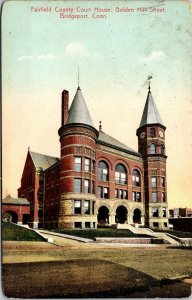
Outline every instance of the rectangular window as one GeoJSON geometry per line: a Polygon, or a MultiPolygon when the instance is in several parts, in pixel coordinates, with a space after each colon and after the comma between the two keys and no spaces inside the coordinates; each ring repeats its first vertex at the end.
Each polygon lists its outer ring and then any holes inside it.
{"type": "Polygon", "coordinates": [[[81,170],[81,161],[82,163],[81,157],[75,157],[74,168],[75,171],[80,172],[81,170]]]}
{"type": "Polygon", "coordinates": [[[115,172],[115,179],[116,183],[120,183],[120,173],[119,172],[115,172]]]}
{"type": "Polygon", "coordinates": [[[95,202],[93,200],[92,205],[92,213],[94,216],[95,212],[95,202]]]}
{"type": "Polygon", "coordinates": [[[139,192],[133,192],[133,201],[140,202],[141,202],[141,193],[139,192]]]}
{"type": "Polygon", "coordinates": [[[166,199],[165,194],[166,193],[162,192],[162,202],[166,202],[166,199]]]}
{"type": "Polygon", "coordinates": [[[74,192],[77,193],[81,193],[81,179],[77,178],[75,178],[74,181],[74,192]]]}
{"type": "Polygon", "coordinates": [[[155,137],[155,128],[150,128],[150,137],[155,137]]]}
{"type": "Polygon", "coordinates": [[[108,170],[107,169],[103,169],[103,173],[102,180],[104,181],[108,181],[108,170]]]}
{"type": "Polygon", "coordinates": [[[81,214],[81,200],[74,200],[74,214],[81,214]]]}
{"type": "Polygon", "coordinates": [[[152,216],[154,217],[158,217],[159,215],[158,208],[152,208],[152,216]]]}
{"type": "Polygon", "coordinates": [[[91,226],[90,227],[90,222],[85,222],[85,228],[90,228],[91,226]]]}
{"type": "Polygon", "coordinates": [[[157,192],[152,192],[152,202],[155,203],[157,202],[157,192]]]}
{"type": "Polygon", "coordinates": [[[90,201],[86,200],[84,202],[84,214],[90,214],[90,201]]]}
{"type": "Polygon", "coordinates": [[[128,199],[128,191],[124,190],[124,199],[128,199]]]}
{"type": "Polygon", "coordinates": [[[102,187],[98,187],[98,198],[102,198],[102,187]]]}
{"type": "Polygon", "coordinates": [[[105,187],[104,188],[104,198],[107,199],[109,198],[109,188],[105,187]]]}
{"type": "Polygon", "coordinates": [[[126,174],[125,173],[121,173],[121,182],[119,183],[123,184],[126,184],[126,174]]]}
{"type": "Polygon", "coordinates": [[[90,159],[86,158],[85,159],[85,172],[90,172],[90,159]]]}
{"type": "Polygon", "coordinates": [[[163,211],[163,217],[166,217],[166,208],[164,206],[163,211]]]}
{"type": "Polygon", "coordinates": [[[152,187],[156,187],[157,185],[157,178],[155,177],[151,177],[151,183],[152,187]]]}
{"type": "Polygon", "coordinates": [[[115,189],[115,198],[118,198],[118,189],[115,189]]]}
{"type": "Polygon", "coordinates": [[[95,181],[92,181],[92,194],[95,194],[95,181]]]}
{"type": "Polygon", "coordinates": [[[76,228],[81,229],[82,227],[82,223],[80,222],[76,222],[74,223],[75,227],[76,228]]]}
{"type": "Polygon", "coordinates": [[[159,223],[157,222],[153,222],[153,227],[159,227],[159,223]]]}
{"type": "Polygon", "coordinates": [[[85,179],[84,182],[84,193],[90,193],[90,180],[85,179]]]}
{"type": "Polygon", "coordinates": [[[163,187],[165,187],[165,177],[161,177],[162,188],[163,187]]]}
{"type": "Polygon", "coordinates": [[[136,201],[136,192],[134,192],[132,193],[133,199],[133,201],[136,201]]]}
{"type": "Polygon", "coordinates": [[[122,200],[123,198],[123,190],[119,190],[119,195],[122,200]]]}

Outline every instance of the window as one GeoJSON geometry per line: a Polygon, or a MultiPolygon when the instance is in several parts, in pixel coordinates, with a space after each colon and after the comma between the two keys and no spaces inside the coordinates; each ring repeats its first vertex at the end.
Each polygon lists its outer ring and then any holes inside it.
{"type": "Polygon", "coordinates": [[[90,201],[86,200],[84,202],[84,214],[90,214],[90,201]]]}
{"type": "Polygon", "coordinates": [[[157,185],[157,178],[155,177],[151,177],[151,185],[152,187],[156,187],[157,185]]]}
{"type": "Polygon", "coordinates": [[[100,161],[98,165],[98,179],[104,181],[108,181],[109,179],[109,169],[107,163],[103,161],[100,161]]]}
{"type": "Polygon", "coordinates": [[[150,137],[155,137],[155,128],[150,128],[150,137]]]}
{"type": "Polygon", "coordinates": [[[95,194],[95,181],[92,181],[92,194],[95,194]]]}
{"type": "Polygon", "coordinates": [[[156,145],[152,143],[151,145],[150,143],[150,154],[156,154],[156,145]]]}
{"type": "Polygon", "coordinates": [[[74,192],[77,193],[81,193],[81,179],[77,178],[75,178],[74,181],[74,192]]]}
{"type": "Polygon", "coordinates": [[[115,198],[118,198],[118,189],[115,189],[115,198]]]}
{"type": "Polygon", "coordinates": [[[82,223],[80,222],[75,222],[74,225],[75,223],[75,228],[77,228],[81,229],[82,227],[82,223]]]}
{"type": "Polygon", "coordinates": [[[84,193],[90,193],[90,180],[85,179],[84,182],[84,193]]]}
{"type": "Polygon", "coordinates": [[[105,187],[103,188],[104,194],[104,198],[107,199],[109,198],[109,188],[105,187]]]}
{"type": "Polygon", "coordinates": [[[94,216],[95,212],[95,202],[93,200],[92,205],[92,213],[94,216]]]}
{"type": "Polygon", "coordinates": [[[166,154],[165,153],[165,149],[163,144],[161,144],[160,149],[162,155],[166,154]]]}
{"type": "Polygon", "coordinates": [[[140,174],[138,170],[133,170],[132,178],[132,182],[133,186],[140,186],[140,174]]]}
{"type": "Polygon", "coordinates": [[[159,215],[158,208],[152,208],[152,216],[154,217],[158,217],[159,215]]]}
{"type": "Polygon", "coordinates": [[[133,201],[137,202],[141,202],[141,193],[139,192],[135,192],[134,190],[133,195],[133,201]]]}
{"type": "Polygon", "coordinates": [[[153,227],[159,227],[159,223],[157,222],[153,222],[153,227]]]}
{"type": "Polygon", "coordinates": [[[152,192],[152,201],[153,203],[157,202],[157,192],[152,192]]]}
{"type": "Polygon", "coordinates": [[[98,198],[102,198],[109,199],[109,188],[105,187],[98,187],[98,198]]]}
{"type": "Polygon", "coordinates": [[[90,222],[85,222],[85,228],[90,228],[91,226],[90,227],[90,222]]]}
{"type": "Polygon", "coordinates": [[[124,199],[128,199],[128,191],[126,190],[122,191],[124,192],[124,199]]]}
{"type": "Polygon", "coordinates": [[[90,172],[90,159],[86,158],[85,159],[85,172],[90,172]]]}
{"type": "Polygon", "coordinates": [[[123,190],[119,190],[119,196],[122,200],[123,198],[123,190]]]}
{"type": "Polygon", "coordinates": [[[166,202],[166,199],[165,194],[166,193],[162,192],[162,202],[166,202]]]}
{"type": "Polygon", "coordinates": [[[81,170],[81,157],[75,157],[74,168],[75,171],[80,172],[81,170]]]}
{"type": "Polygon", "coordinates": [[[165,187],[165,177],[161,177],[161,181],[162,187],[165,187]]]}
{"type": "Polygon", "coordinates": [[[166,217],[166,209],[167,208],[163,207],[163,217],[166,217]]]}
{"type": "Polygon", "coordinates": [[[81,214],[81,200],[74,200],[74,214],[81,214]]]}
{"type": "Polygon", "coordinates": [[[118,164],[115,169],[115,182],[118,184],[126,184],[127,182],[127,172],[125,166],[121,164],[118,164]]]}

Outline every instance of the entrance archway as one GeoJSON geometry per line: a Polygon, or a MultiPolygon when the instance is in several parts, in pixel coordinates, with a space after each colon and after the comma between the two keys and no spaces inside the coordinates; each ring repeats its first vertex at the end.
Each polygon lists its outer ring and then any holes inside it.
{"type": "Polygon", "coordinates": [[[8,222],[17,223],[18,221],[18,216],[16,212],[10,211],[6,211],[3,215],[3,219],[7,221],[8,222]]]}
{"type": "Polygon", "coordinates": [[[101,206],[98,211],[98,224],[103,225],[109,224],[109,209],[105,206],[101,206]]]}
{"type": "Polygon", "coordinates": [[[118,223],[122,224],[126,223],[127,219],[127,216],[128,212],[126,207],[122,205],[118,207],[117,207],[116,211],[115,222],[118,223]]]}
{"type": "Polygon", "coordinates": [[[134,223],[138,223],[141,224],[141,213],[140,209],[136,209],[134,210],[133,221],[134,223]]]}

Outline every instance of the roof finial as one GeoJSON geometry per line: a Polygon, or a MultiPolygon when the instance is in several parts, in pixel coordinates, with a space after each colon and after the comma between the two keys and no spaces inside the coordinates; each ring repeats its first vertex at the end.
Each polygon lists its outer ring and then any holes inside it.
{"type": "Polygon", "coordinates": [[[79,66],[78,68],[78,90],[80,90],[80,86],[79,85],[80,81],[79,76],[79,66]]]}
{"type": "Polygon", "coordinates": [[[149,75],[147,80],[148,82],[148,89],[150,93],[150,85],[151,81],[149,81],[153,78],[152,75],[149,75]]]}
{"type": "Polygon", "coordinates": [[[102,128],[102,121],[99,121],[99,129],[101,132],[102,128]]]}

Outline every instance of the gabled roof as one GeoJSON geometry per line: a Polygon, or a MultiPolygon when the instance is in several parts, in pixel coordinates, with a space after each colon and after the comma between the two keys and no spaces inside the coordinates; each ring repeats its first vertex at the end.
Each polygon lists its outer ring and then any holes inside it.
{"type": "Polygon", "coordinates": [[[80,88],[78,87],[77,91],[71,105],[70,110],[69,108],[68,118],[66,122],[66,126],[68,124],[83,124],[88,125],[94,127],[93,122],[90,115],[85,101],[80,88]]]}
{"type": "Polygon", "coordinates": [[[2,204],[6,204],[19,205],[30,205],[29,201],[25,198],[14,198],[9,195],[3,199],[2,200],[2,204]]]}
{"type": "Polygon", "coordinates": [[[164,126],[160,115],[158,110],[151,93],[150,88],[149,90],[146,101],[143,113],[140,124],[139,128],[140,127],[151,124],[159,124],[164,126]]]}
{"type": "Polygon", "coordinates": [[[30,154],[35,166],[37,170],[41,170],[44,171],[51,166],[58,162],[59,162],[59,158],[50,156],[43,154],[37,153],[30,151],[29,152],[30,154]]]}
{"type": "Polygon", "coordinates": [[[100,130],[99,132],[98,143],[109,146],[110,147],[114,148],[121,151],[132,154],[137,156],[141,156],[141,154],[132,149],[128,147],[124,144],[107,134],[100,130]]]}

